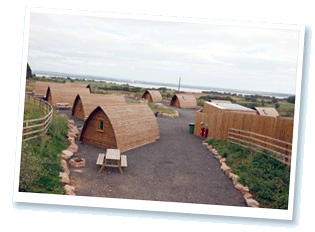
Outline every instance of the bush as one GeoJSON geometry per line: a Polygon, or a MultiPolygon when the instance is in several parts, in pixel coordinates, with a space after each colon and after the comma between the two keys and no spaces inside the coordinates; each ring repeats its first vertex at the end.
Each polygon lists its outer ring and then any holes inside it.
{"type": "Polygon", "coordinates": [[[286,99],[287,101],[288,102],[294,104],[295,102],[295,96],[291,96],[286,99]]]}

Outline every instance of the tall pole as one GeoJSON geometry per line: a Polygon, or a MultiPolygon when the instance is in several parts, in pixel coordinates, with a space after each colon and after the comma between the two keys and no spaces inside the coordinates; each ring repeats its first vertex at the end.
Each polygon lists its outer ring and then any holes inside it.
{"type": "Polygon", "coordinates": [[[179,77],[179,81],[178,92],[180,92],[180,87],[181,77],[179,77]]]}

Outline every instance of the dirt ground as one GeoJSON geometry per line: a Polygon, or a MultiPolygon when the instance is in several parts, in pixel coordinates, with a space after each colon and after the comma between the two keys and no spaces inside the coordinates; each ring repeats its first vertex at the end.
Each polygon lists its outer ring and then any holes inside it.
{"type": "MultiPolygon", "coordinates": [[[[189,124],[194,122],[196,110],[192,109],[175,109],[179,111],[179,118],[157,118],[160,134],[160,139],[153,143],[125,152],[124,153],[127,157],[128,167],[123,169],[124,173],[122,176],[117,168],[105,168],[99,173],[100,166],[95,165],[99,153],[106,150],[85,144],[81,144],[78,140],[76,142],[79,147],[78,156],[86,160],[86,166],[77,168],[69,167],[71,173],[70,176],[74,181],[76,189],[76,195],[85,196],[162,201],[207,204],[237,206],[246,206],[241,193],[234,188],[232,182],[220,169],[220,164],[202,145],[202,140],[194,135],[189,133],[189,124]]],[[[59,112],[68,115],[71,119],[75,120],[75,125],[79,126],[83,126],[84,122],[73,118],[69,110],[64,110],[59,112]]]]}

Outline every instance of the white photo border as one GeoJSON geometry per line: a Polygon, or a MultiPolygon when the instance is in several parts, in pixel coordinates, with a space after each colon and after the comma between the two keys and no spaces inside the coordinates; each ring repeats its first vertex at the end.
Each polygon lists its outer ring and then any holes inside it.
{"type": "Polygon", "coordinates": [[[305,30],[305,26],[274,24],[217,20],[199,19],[179,17],[171,17],[113,13],[71,10],[67,10],[49,9],[26,7],[23,48],[23,55],[21,75],[19,115],[17,140],[16,149],[16,157],[14,191],[13,202],[23,202],[47,204],[67,205],[89,207],[97,207],[140,210],[181,213],[228,216],[258,218],[289,220],[293,220],[293,213],[296,164],[296,160],[298,145],[298,137],[301,91],[305,30]],[[25,87],[25,81],[28,49],[30,14],[32,13],[65,14],[87,16],[132,19],[160,21],[166,21],[182,23],[195,23],[249,27],[272,28],[294,30],[299,31],[299,47],[296,84],[296,94],[293,139],[292,150],[289,201],[288,210],[227,206],[181,203],[169,202],[161,202],[137,200],[117,199],[107,198],[46,194],[19,192],[19,171],[21,155],[22,134],[25,87]]]}

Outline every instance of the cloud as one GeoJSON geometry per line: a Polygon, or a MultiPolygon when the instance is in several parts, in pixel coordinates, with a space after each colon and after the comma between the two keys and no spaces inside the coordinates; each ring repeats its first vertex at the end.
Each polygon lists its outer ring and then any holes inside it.
{"type": "Polygon", "coordinates": [[[183,84],[202,84],[210,86],[231,88],[237,86],[241,88],[256,88],[260,85],[265,90],[272,89],[282,91],[280,83],[295,90],[295,84],[298,44],[298,33],[294,31],[265,28],[251,28],[205,24],[165,22],[79,16],[32,13],[30,27],[29,52],[29,64],[36,70],[41,70],[67,72],[75,74],[84,74],[108,76],[176,83],[179,76],[183,76],[183,84]]]}

